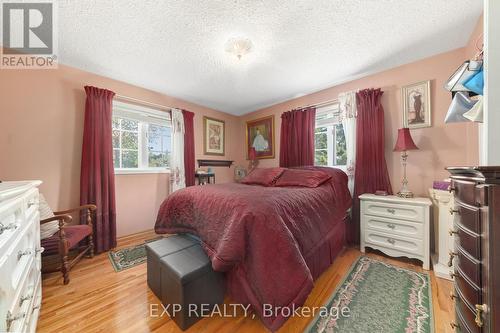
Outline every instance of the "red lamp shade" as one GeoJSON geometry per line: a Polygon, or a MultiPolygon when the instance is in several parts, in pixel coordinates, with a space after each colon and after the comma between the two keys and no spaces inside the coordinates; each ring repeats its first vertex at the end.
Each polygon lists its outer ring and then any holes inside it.
{"type": "Polygon", "coordinates": [[[256,160],[257,156],[256,151],[254,147],[251,147],[249,150],[248,155],[248,159],[253,161],[256,160]]]}
{"type": "Polygon", "coordinates": [[[402,128],[398,129],[398,136],[396,144],[394,148],[394,151],[401,151],[414,150],[418,149],[413,140],[410,133],[409,128],[402,128]]]}

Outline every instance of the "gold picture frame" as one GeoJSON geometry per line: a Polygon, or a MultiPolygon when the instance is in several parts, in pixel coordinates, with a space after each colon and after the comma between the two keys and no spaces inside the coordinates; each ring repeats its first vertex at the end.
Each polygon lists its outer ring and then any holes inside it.
{"type": "Polygon", "coordinates": [[[252,147],[256,148],[257,159],[271,159],[275,158],[275,138],[274,115],[251,120],[246,122],[246,157],[248,161],[248,153],[250,148],[252,147]]]}
{"type": "Polygon", "coordinates": [[[205,116],[203,118],[204,155],[225,156],[225,121],[205,116]]]}
{"type": "Polygon", "coordinates": [[[412,129],[430,127],[432,126],[432,110],[431,99],[430,80],[427,80],[404,86],[401,88],[401,92],[403,107],[403,126],[412,129]]]}

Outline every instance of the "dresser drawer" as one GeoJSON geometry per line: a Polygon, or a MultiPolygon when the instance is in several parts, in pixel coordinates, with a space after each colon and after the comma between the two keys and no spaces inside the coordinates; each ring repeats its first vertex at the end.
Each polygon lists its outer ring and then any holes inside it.
{"type": "Polygon", "coordinates": [[[454,192],[455,198],[464,203],[475,206],[476,204],[476,195],[475,188],[477,183],[472,181],[460,180],[453,179],[451,186],[454,192]]]}
{"type": "Polygon", "coordinates": [[[477,260],[473,258],[464,250],[458,245],[457,252],[458,254],[455,260],[455,265],[458,266],[468,279],[478,286],[482,285],[481,284],[481,263],[477,260]]]}
{"type": "Polygon", "coordinates": [[[467,324],[463,314],[457,309],[459,308],[455,308],[455,312],[456,324],[459,326],[455,328],[455,332],[468,333],[476,333],[476,331],[472,331],[469,327],[469,324],[467,324]]]}
{"type": "Polygon", "coordinates": [[[28,219],[32,218],[32,217],[35,213],[39,211],[39,198],[38,189],[34,188],[30,190],[23,196],[23,204],[25,212],[25,218],[28,219]]]}
{"type": "Polygon", "coordinates": [[[30,318],[33,301],[37,288],[37,284],[39,281],[40,273],[33,264],[31,265],[22,280],[22,283],[18,289],[12,302],[8,308],[8,311],[5,319],[7,326],[9,332],[19,332],[24,330],[26,321],[30,318]]]}
{"type": "Polygon", "coordinates": [[[364,202],[364,214],[369,215],[381,217],[387,217],[393,219],[399,219],[411,221],[416,222],[424,222],[425,215],[424,212],[424,208],[420,206],[415,206],[392,203],[369,201],[364,202]]]}
{"type": "Polygon", "coordinates": [[[367,215],[364,215],[363,218],[365,227],[371,230],[385,232],[383,233],[399,236],[404,236],[414,238],[422,239],[423,233],[423,223],[416,223],[403,220],[399,220],[367,215]]]}
{"type": "Polygon", "coordinates": [[[395,251],[399,252],[403,252],[412,255],[416,255],[423,256],[423,241],[418,239],[414,239],[400,236],[396,236],[392,234],[382,232],[366,228],[365,231],[365,246],[375,245],[375,247],[383,251],[385,250],[389,250],[387,254],[392,255],[396,255],[395,251]]]}
{"type": "Polygon", "coordinates": [[[466,330],[461,331],[476,333],[480,333],[481,331],[479,327],[475,323],[475,314],[471,308],[463,301],[463,296],[455,287],[455,293],[457,297],[455,299],[455,307],[456,311],[460,316],[462,325],[465,325],[466,330]]]}
{"type": "Polygon", "coordinates": [[[465,228],[478,234],[482,233],[481,232],[480,219],[480,211],[478,207],[471,206],[463,204],[457,202],[454,210],[455,222],[461,224],[465,228]]]}
{"type": "Polygon", "coordinates": [[[40,236],[36,234],[37,228],[37,224],[32,221],[29,224],[23,227],[20,233],[16,238],[16,242],[3,254],[0,264],[0,273],[8,288],[14,289],[18,289],[25,273],[33,261],[40,246],[38,240],[40,236]]]}
{"type": "Polygon", "coordinates": [[[463,297],[462,299],[472,308],[477,304],[482,304],[481,297],[481,293],[480,288],[467,278],[465,274],[459,268],[455,268],[455,278],[456,288],[463,297]]]}
{"type": "MultiPolygon", "coordinates": [[[[0,209],[0,254],[5,253],[10,246],[14,242],[21,230],[22,225],[24,221],[24,213],[23,209],[22,200],[16,199],[18,200],[11,200],[4,204],[0,209]]],[[[0,256],[0,268],[1,266],[1,258],[0,256]]]]}
{"type": "Polygon", "coordinates": [[[455,237],[456,243],[464,250],[469,254],[476,259],[480,261],[482,259],[481,254],[481,240],[480,236],[469,231],[465,229],[460,225],[456,225],[455,230],[457,233],[455,237]]]}

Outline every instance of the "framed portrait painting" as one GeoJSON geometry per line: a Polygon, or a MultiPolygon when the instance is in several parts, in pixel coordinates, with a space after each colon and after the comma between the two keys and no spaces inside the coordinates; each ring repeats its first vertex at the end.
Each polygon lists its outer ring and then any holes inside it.
{"type": "Polygon", "coordinates": [[[225,155],[225,123],[224,121],[211,118],[204,116],[204,153],[206,155],[217,155],[221,156],[225,155]]]}
{"type": "Polygon", "coordinates": [[[431,108],[430,85],[430,80],[416,83],[402,87],[403,113],[403,126],[410,128],[418,128],[431,127],[431,108]]]}
{"type": "Polygon", "coordinates": [[[246,122],[246,145],[247,159],[250,148],[255,148],[257,159],[275,158],[275,150],[274,119],[274,115],[246,122]]]}

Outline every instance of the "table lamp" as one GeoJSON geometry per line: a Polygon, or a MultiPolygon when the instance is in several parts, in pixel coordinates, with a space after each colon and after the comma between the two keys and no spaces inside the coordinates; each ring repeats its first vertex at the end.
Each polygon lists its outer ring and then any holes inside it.
{"type": "Polygon", "coordinates": [[[402,164],[403,168],[403,175],[402,186],[401,190],[397,194],[398,196],[404,198],[412,198],[413,194],[408,188],[408,183],[406,171],[407,160],[408,156],[407,151],[410,150],[416,150],[419,148],[415,144],[412,138],[410,133],[409,128],[399,128],[398,131],[398,136],[396,144],[393,151],[398,151],[402,152],[401,157],[402,164]]]}

